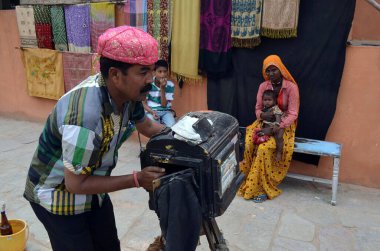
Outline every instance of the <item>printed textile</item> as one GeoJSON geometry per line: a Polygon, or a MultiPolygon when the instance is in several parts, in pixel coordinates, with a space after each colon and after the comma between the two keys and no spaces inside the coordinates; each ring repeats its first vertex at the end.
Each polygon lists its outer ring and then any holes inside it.
{"type": "Polygon", "coordinates": [[[20,38],[20,46],[23,47],[32,47],[30,48],[38,47],[37,38],[35,28],[35,26],[34,11],[32,6],[16,6],[16,14],[18,27],[20,38]]]}
{"type": "Polygon", "coordinates": [[[170,0],[148,0],[147,4],[148,12],[148,33],[152,35],[158,42],[159,46],[159,58],[168,61],[169,53],[169,37],[170,27],[169,29],[170,21],[170,16],[169,18],[170,10],[170,0]]]}
{"type": "Polygon", "coordinates": [[[201,1],[200,36],[199,68],[203,72],[207,73],[209,75],[219,75],[223,74],[230,69],[232,64],[231,47],[231,18],[232,4],[231,0],[228,1],[212,0],[201,1]]]}
{"type": "Polygon", "coordinates": [[[131,64],[150,65],[154,64],[158,59],[158,45],[156,40],[152,36],[145,32],[140,29],[134,27],[128,26],[121,26],[109,29],[99,37],[97,52],[100,55],[114,60],[123,62],[131,64]]]}
{"type": "Polygon", "coordinates": [[[93,75],[97,73],[100,73],[100,57],[97,53],[93,53],[92,55],[91,70],[91,75],[93,75]]]}
{"type": "Polygon", "coordinates": [[[263,3],[262,22],[261,35],[266,37],[273,38],[284,38],[297,37],[298,18],[299,12],[299,0],[265,0],[263,3]]]}
{"type": "Polygon", "coordinates": [[[64,11],[64,10],[62,6],[52,6],[50,10],[51,12],[51,18],[53,34],[53,38],[55,47],[56,50],[63,51],[68,51],[65,22],[64,11]]]}
{"type": "Polygon", "coordinates": [[[41,48],[54,49],[52,33],[51,17],[50,10],[50,6],[44,5],[35,5],[33,6],[34,12],[35,26],[38,44],[38,47],[41,48]]]}
{"type": "Polygon", "coordinates": [[[26,75],[28,90],[28,94],[32,96],[45,98],[58,100],[64,93],[63,69],[62,60],[62,55],[58,51],[46,49],[30,48],[23,49],[24,57],[24,62],[26,70],[26,75]]]}
{"type": "Polygon", "coordinates": [[[63,55],[63,66],[64,80],[65,92],[69,91],[81,82],[92,74],[92,54],[74,53],[69,52],[65,52],[63,55]]]}
{"type": "Polygon", "coordinates": [[[171,45],[171,71],[178,77],[191,82],[201,82],[201,78],[198,74],[199,47],[200,25],[200,0],[194,0],[190,1],[174,1],[173,12],[173,23],[171,45]]]}
{"type": "Polygon", "coordinates": [[[147,0],[130,0],[125,2],[124,7],[125,21],[125,25],[126,25],[142,29],[142,30],[147,31],[147,0]]]}
{"type": "Polygon", "coordinates": [[[70,52],[75,52],[90,53],[90,8],[88,4],[82,4],[80,5],[70,5],[64,6],[65,18],[66,27],[68,44],[70,52]]]}
{"type": "Polygon", "coordinates": [[[91,30],[91,42],[92,52],[96,52],[97,49],[98,39],[100,35],[110,28],[115,27],[115,5],[116,4],[112,3],[102,2],[104,3],[92,3],[90,4],[91,30]]]}
{"type": "Polygon", "coordinates": [[[232,0],[232,16],[231,20],[232,38],[232,47],[248,48],[252,48],[260,44],[261,41],[260,36],[261,16],[262,10],[262,0],[232,0]]]}

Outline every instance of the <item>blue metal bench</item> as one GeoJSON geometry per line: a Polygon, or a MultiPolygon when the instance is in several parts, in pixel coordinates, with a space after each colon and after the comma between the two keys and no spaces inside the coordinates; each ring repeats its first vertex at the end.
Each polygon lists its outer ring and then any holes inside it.
{"type": "Polygon", "coordinates": [[[337,190],[339,181],[338,182],[340,164],[341,150],[342,146],[340,144],[332,142],[315,140],[297,137],[296,136],[295,141],[294,153],[295,152],[323,156],[333,157],[333,167],[332,178],[331,180],[327,179],[317,178],[309,176],[297,174],[288,173],[287,176],[293,178],[321,183],[328,184],[332,185],[332,195],[331,204],[336,205],[337,190]]]}
{"type": "MultiPolygon", "coordinates": [[[[288,173],[287,177],[327,184],[330,184],[332,187],[332,193],[331,204],[335,206],[337,199],[337,191],[339,180],[338,182],[340,164],[341,150],[342,146],[340,144],[332,142],[316,140],[297,137],[296,136],[295,141],[294,152],[322,156],[327,156],[333,158],[333,171],[331,180],[313,177],[299,174],[288,173]]],[[[241,140],[244,141],[245,137],[245,127],[240,127],[239,130],[241,134],[241,140]]],[[[242,145],[244,146],[244,142],[242,145]]]]}

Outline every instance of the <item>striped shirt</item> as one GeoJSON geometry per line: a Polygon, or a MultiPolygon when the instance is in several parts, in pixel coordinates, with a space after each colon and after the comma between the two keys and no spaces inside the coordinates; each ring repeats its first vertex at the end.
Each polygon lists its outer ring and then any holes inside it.
{"type": "MultiPolygon", "coordinates": [[[[86,174],[98,176],[109,176],[117,161],[118,149],[134,130],[134,122],[144,119],[144,110],[141,102],[131,103],[126,103],[121,113],[117,110],[116,105],[109,95],[103,79],[100,74],[90,77],[60,98],[49,116],[39,139],[39,143],[32,160],[28,173],[24,195],[27,200],[41,205],[53,214],[64,215],[76,215],[91,210],[92,195],[69,193],[65,187],[64,178],[64,172],[65,168],[76,174],[86,174]]],[[[105,194],[98,194],[99,201],[101,205],[105,194]]]]}
{"type": "Polygon", "coordinates": [[[161,90],[153,81],[152,86],[152,88],[147,95],[147,103],[149,107],[153,110],[159,111],[170,110],[172,105],[172,102],[174,98],[174,84],[173,82],[168,80],[166,85],[165,88],[165,95],[167,102],[167,103],[166,107],[162,107],[161,104],[161,90]]]}

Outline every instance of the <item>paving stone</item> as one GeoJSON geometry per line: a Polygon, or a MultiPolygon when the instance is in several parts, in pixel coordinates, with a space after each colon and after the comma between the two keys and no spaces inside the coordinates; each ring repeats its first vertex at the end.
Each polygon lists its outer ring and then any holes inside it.
{"type": "Polygon", "coordinates": [[[355,251],[376,251],[380,250],[380,226],[376,227],[378,228],[360,229],[356,230],[355,233],[356,240],[355,245],[355,251]]]}
{"type": "Polygon", "coordinates": [[[263,204],[258,204],[243,199],[239,197],[236,197],[227,212],[220,217],[217,218],[218,225],[223,230],[224,236],[230,243],[235,243],[236,248],[239,248],[243,250],[268,250],[271,240],[276,228],[282,210],[275,207],[269,203],[263,204]],[[239,214],[239,218],[235,216],[239,214]]]}
{"type": "Polygon", "coordinates": [[[150,210],[146,210],[133,224],[133,225],[123,237],[120,241],[122,246],[127,250],[133,249],[140,250],[145,250],[154,239],[154,237],[159,236],[161,233],[159,226],[159,222],[156,214],[150,210]]]}
{"type": "Polygon", "coordinates": [[[300,241],[295,240],[281,237],[279,237],[275,239],[273,246],[271,250],[274,251],[316,251],[317,249],[312,243],[300,241]]]}
{"type": "Polygon", "coordinates": [[[343,226],[348,227],[355,228],[353,227],[359,228],[376,227],[380,226],[380,217],[379,210],[376,214],[376,212],[364,212],[366,211],[363,207],[360,211],[360,209],[343,208],[339,210],[339,212],[338,216],[343,226]]]}
{"type": "Polygon", "coordinates": [[[320,205],[313,205],[315,206],[301,207],[297,207],[297,214],[303,218],[308,220],[316,224],[321,226],[325,226],[334,225],[340,223],[339,218],[337,215],[336,208],[332,206],[320,205]]]}
{"type": "Polygon", "coordinates": [[[286,213],[282,216],[279,231],[279,235],[285,237],[296,240],[305,241],[312,241],[314,238],[315,229],[315,225],[309,221],[302,218],[295,214],[291,213],[286,213]]]}
{"type": "Polygon", "coordinates": [[[352,232],[348,229],[345,228],[341,226],[329,226],[331,227],[327,227],[320,229],[319,234],[320,247],[320,251],[348,251],[353,249],[354,243],[354,238],[352,232]]]}

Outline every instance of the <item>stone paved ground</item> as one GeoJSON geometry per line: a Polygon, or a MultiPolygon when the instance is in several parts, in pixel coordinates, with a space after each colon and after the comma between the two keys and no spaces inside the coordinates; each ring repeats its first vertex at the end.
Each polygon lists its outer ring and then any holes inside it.
{"type": "MultiPolygon", "coordinates": [[[[231,251],[279,250],[300,251],[341,251],[351,250],[364,251],[380,251],[380,190],[344,184],[339,185],[337,206],[331,206],[328,202],[330,198],[330,188],[326,186],[287,178],[281,186],[284,192],[281,196],[272,201],[256,204],[238,197],[233,201],[225,214],[216,220],[223,231],[231,251]]],[[[43,124],[16,120],[0,117],[0,200],[7,201],[9,218],[21,218],[28,222],[30,233],[26,251],[40,251],[51,250],[49,240],[45,230],[36,218],[27,202],[22,196],[27,169],[36,146],[43,124]]],[[[159,232],[158,221],[154,213],[147,208],[147,193],[142,189],[132,189],[110,193],[114,204],[119,237],[123,250],[139,251],[144,250],[159,232]]],[[[138,153],[139,149],[136,134],[121,149],[119,153],[120,159],[113,175],[128,173],[139,169],[138,153]]],[[[207,241],[203,235],[198,251],[209,250],[207,241]]]]}

